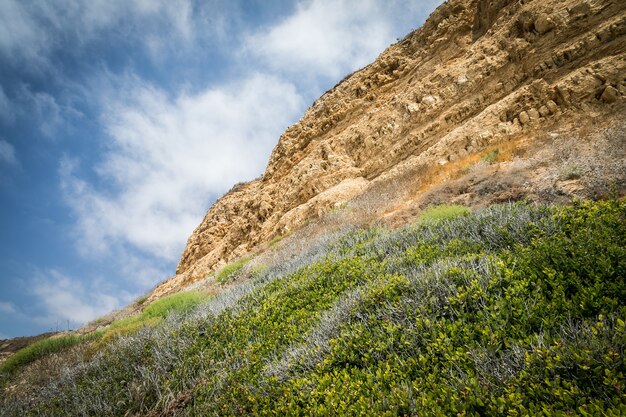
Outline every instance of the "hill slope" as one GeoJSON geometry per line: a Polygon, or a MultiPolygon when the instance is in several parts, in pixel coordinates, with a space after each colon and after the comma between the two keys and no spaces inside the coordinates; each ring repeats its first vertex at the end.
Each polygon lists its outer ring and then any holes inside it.
{"type": "Polygon", "coordinates": [[[232,260],[253,251],[271,239],[302,227],[305,223],[345,203],[353,209],[352,223],[366,223],[379,219],[398,224],[404,223],[434,199],[476,206],[528,197],[539,202],[603,194],[611,183],[626,192],[626,148],[622,136],[624,119],[626,86],[626,2],[603,0],[512,1],[450,0],[438,8],[421,28],[383,52],[374,63],[352,74],[316,101],[299,121],[282,135],[261,178],[246,184],[240,184],[215,203],[189,239],[177,269],[177,276],[157,289],[152,299],[192,283],[232,260]],[[476,166],[482,158],[492,163],[490,167],[476,166]]]}
{"type": "Polygon", "coordinates": [[[302,256],[256,270],[252,277],[190,310],[100,343],[97,351],[87,342],[29,365],[16,377],[6,380],[0,405],[3,415],[396,415],[623,415],[626,411],[626,365],[624,358],[626,339],[626,202],[585,203],[563,208],[533,207],[522,204],[495,206],[474,213],[458,212],[449,219],[423,221],[395,232],[379,228],[350,232],[310,247],[302,256]]]}
{"type": "Polygon", "coordinates": [[[626,346],[626,201],[619,198],[626,193],[626,2],[604,0],[513,1],[509,0],[451,0],[440,6],[423,27],[383,52],[373,64],[350,75],[314,103],[301,120],[282,135],[261,178],[236,187],[214,204],[189,240],[174,277],[159,286],[144,299],[75,333],[37,341],[0,364],[0,415],[8,415],[438,415],[626,414],[624,350],[626,346]],[[601,202],[571,203],[588,196],[601,202]]]}

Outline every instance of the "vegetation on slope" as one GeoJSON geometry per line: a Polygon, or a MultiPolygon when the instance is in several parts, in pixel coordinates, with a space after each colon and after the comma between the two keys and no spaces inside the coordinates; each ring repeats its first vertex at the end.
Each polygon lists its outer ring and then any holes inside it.
{"type": "Polygon", "coordinates": [[[86,335],[67,334],[48,338],[40,340],[20,350],[0,365],[0,374],[5,382],[7,378],[25,366],[39,359],[62,351],[79,344],[96,341],[100,344],[105,343],[121,334],[131,333],[142,327],[157,324],[173,312],[186,313],[202,301],[206,299],[206,295],[196,291],[187,291],[164,297],[147,306],[142,312],[136,315],[115,321],[105,328],[86,335]]]}
{"type": "Polygon", "coordinates": [[[183,314],[187,313],[207,298],[207,295],[197,291],[186,291],[166,296],[157,300],[145,307],[141,313],[115,321],[108,326],[103,331],[99,331],[99,345],[123,334],[132,333],[143,327],[157,325],[172,313],[183,314]]]}
{"type": "Polygon", "coordinates": [[[39,340],[18,351],[7,360],[0,364],[0,373],[4,375],[12,375],[21,368],[41,358],[64,350],[70,347],[89,340],[99,337],[99,334],[93,334],[85,337],[73,334],[69,334],[57,336],[53,336],[45,339],[39,340]]]}
{"type": "Polygon", "coordinates": [[[50,381],[29,392],[3,395],[2,408],[10,415],[125,415],[152,413],[170,415],[483,415],[626,414],[624,349],[626,344],[626,201],[611,201],[562,207],[533,207],[522,204],[495,206],[475,213],[422,222],[398,232],[377,228],[351,232],[330,244],[313,247],[299,258],[284,264],[269,266],[249,280],[183,314],[172,314],[164,321],[115,338],[93,356],[75,355],[50,373],[50,381]]]}

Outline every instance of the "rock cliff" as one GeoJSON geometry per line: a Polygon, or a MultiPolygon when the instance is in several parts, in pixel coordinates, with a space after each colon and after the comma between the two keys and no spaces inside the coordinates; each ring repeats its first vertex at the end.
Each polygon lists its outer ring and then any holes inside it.
{"type": "Polygon", "coordinates": [[[594,194],[592,178],[624,188],[624,139],[593,139],[593,132],[601,128],[623,129],[619,121],[625,117],[626,73],[626,2],[619,0],[450,0],[439,7],[422,27],[384,51],[374,63],[348,76],[311,105],[300,121],[285,131],[272,153],[263,177],[237,186],[217,201],[190,237],[174,277],[157,288],[153,297],[195,281],[227,262],[249,252],[278,235],[291,231],[335,208],[352,204],[371,219],[408,220],[437,189],[441,197],[429,201],[455,201],[470,205],[478,204],[487,183],[494,202],[523,198],[546,199],[550,196],[594,194]],[[561,161],[560,175],[548,172],[549,161],[561,161]],[[572,167],[572,174],[563,173],[565,161],[572,167]],[[571,142],[558,141],[569,134],[571,142]]]}

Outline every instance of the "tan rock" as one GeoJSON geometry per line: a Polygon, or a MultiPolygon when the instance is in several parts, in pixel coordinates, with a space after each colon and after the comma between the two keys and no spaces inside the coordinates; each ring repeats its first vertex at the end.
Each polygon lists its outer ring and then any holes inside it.
{"type": "Polygon", "coordinates": [[[411,114],[418,113],[420,109],[419,105],[416,103],[411,103],[407,105],[407,112],[411,114]]]}
{"type": "Polygon", "coordinates": [[[558,110],[558,105],[552,100],[548,100],[545,105],[552,114],[555,114],[558,110]]]}
{"type": "Polygon", "coordinates": [[[469,81],[469,77],[468,79],[467,75],[463,74],[464,75],[459,76],[456,81],[457,85],[461,86],[466,85],[469,81]]]}
{"type": "Polygon", "coordinates": [[[529,114],[525,111],[522,111],[519,115],[519,120],[522,125],[526,125],[530,122],[530,118],[529,114]]]}
{"type": "Polygon", "coordinates": [[[609,85],[604,90],[601,96],[601,100],[605,102],[606,103],[613,103],[619,99],[620,95],[619,91],[615,88],[614,87],[609,85]]]}
{"type": "Polygon", "coordinates": [[[530,118],[530,120],[536,120],[540,118],[540,114],[538,110],[534,108],[528,110],[528,115],[530,118]]]}
{"type": "Polygon", "coordinates": [[[542,12],[536,19],[534,23],[535,28],[540,34],[544,34],[554,29],[555,25],[554,23],[548,15],[542,12]]]}
{"type": "Polygon", "coordinates": [[[436,104],[438,100],[437,99],[436,97],[431,95],[426,95],[428,96],[424,96],[421,101],[422,103],[428,106],[432,106],[436,104]]]}

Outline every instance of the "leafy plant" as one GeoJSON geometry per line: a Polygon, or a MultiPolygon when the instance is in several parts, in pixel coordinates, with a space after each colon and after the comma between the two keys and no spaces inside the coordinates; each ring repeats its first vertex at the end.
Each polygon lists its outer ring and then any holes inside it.
{"type": "Polygon", "coordinates": [[[429,207],[420,214],[418,221],[423,222],[430,222],[447,219],[453,219],[460,216],[464,216],[469,215],[470,211],[467,207],[459,205],[439,205],[437,206],[429,207]]]}
{"type": "Polygon", "coordinates": [[[141,313],[112,322],[107,328],[102,330],[96,348],[100,348],[119,336],[131,334],[146,326],[155,326],[170,315],[175,312],[183,315],[188,313],[195,307],[207,299],[207,295],[199,291],[184,291],[160,298],[147,306],[141,313]]]}

